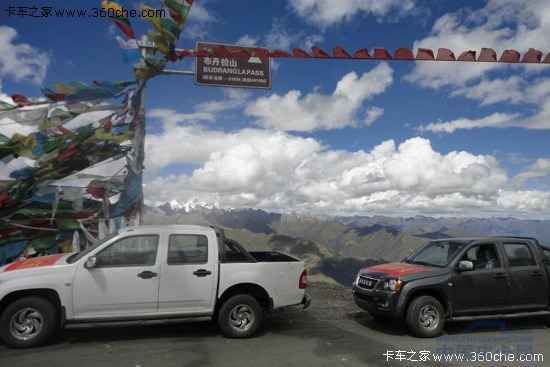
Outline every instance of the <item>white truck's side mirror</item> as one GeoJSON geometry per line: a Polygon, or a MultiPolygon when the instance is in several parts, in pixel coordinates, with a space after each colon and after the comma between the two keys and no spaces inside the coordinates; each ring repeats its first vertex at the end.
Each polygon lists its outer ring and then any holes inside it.
{"type": "Polygon", "coordinates": [[[97,258],[94,256],[92,256],[88,258],[85,263],[84,266],[86,269],[91,269],[95,268],[95,267],[97,263],[97,258]]]}

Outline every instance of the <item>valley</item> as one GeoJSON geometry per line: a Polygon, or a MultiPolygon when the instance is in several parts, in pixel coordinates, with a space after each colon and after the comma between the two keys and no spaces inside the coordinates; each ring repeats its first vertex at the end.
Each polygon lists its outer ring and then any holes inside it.
{"type": "Polygon", "coordinates": [[[350,286],[358,270],[364,267],[386,262],[399,261],[415,251],[431,239],[464,236],[495,235],[536,236],[544,243],[550,242],[550,221],[525,220],[510,218],[435,218],[420,216],[409,218],[399,218],[379,216],[365,217],[319,217],[294,214],[280,214],[257,209],[223,209],[210,205],[182,205],[172,201],[156,207],[145,206],[144,224],[184,224],[213,225],[223,228],[227,236],[241,243],[247,250],[284,252],[304,260],[309,270],[311,281],[337,285],[350,286]]]}

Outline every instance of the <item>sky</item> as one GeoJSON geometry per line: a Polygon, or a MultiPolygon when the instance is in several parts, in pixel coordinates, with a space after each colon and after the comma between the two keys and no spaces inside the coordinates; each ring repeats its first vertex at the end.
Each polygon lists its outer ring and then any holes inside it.
{"type": "MultiPolygon", "coordinates": [[[[544,219],[550,216],[550,66],[451,63],[276,59],[272,64],[272,90],[259,90],[198,86],[188,76],[160,76],[148,82],[146,94],[147,122],[145,196],[147,204],[159,204],[175,200],[181,203],[205,203],[230,208],[250,207],[285,212],[338,215],[360,215],[507,216],[544,219]]],[[[543,0],[453,1],[401,0],[310,0],[248,1],[196,0],[178,47],[191,48],[200,40],[283,49],[320,47],[328,51],[339,44],[351,52],[360,48],[449,48],[458,53],[468,49],[494,48],[499,54],[506,49],[525,51],[532,47],[550,53],[550,2],[543,0]]],[[[7,6],[31,5],[92,10],[100,1],[64,1],[32,2],[9,0],[0,5],[0,97],[18,93],[38,98],[41,86],[60,81],[125,80],[133,78],[131,65],[125,62],[115,37],[121,33],[107,20],[94,18],[39,18],[7,16],[7,6]]],[[[8,136],[25,128],[12,125],[1,127],[0,133],[8,136]]],[[[193,69],[191,59],[174,64],[170,68],[193,69]]],[[[132,20],[138,35],[149,26],[139,20],[132,20]]],[[[126,8],[138,7],[137,1],[120,1],[126,8]]]]}

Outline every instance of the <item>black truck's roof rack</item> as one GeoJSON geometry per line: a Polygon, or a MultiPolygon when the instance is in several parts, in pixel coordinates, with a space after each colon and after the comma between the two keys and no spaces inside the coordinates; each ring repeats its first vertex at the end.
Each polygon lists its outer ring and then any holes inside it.
{"type": "Polygon", "coordinates": [[[493,238],[508,238],[515,239],[530,240],[535,242],[538,244],[540,244],[538,240],[537,239],[533,237],[523,236],[510,236],[505,235],[501,236],[490,236],[493,238]]]}
{"type": "Polygon", "coordinates": [[[516,239],[529,240],[535,242],[538,246],[543,248],[546,250],[550,251],[550,244],[543,244],[538,241],[539,240],[533,237],[519,236],[494,236],[494,238],[507,238],[516,239]]]}

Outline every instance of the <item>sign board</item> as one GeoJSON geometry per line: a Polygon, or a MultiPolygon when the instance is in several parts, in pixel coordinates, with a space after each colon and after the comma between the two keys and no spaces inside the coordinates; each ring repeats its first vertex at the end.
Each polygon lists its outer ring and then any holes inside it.
{"type": "Polygon", "coordinates": [[[195,82],[200,85],[221,86],[252,88],[263,88],[267,89],[271,88],[271,70],[269,57],[259,56],[257,51],[262,49],[255,47],[245,47],[215,43],[209,43],[199,42],[197,45],[197,51],[203,51],[214,52],[215,48],[223,47],[231,53],[246,50],[251,56],[247,58],[238,58],[211,56],[205,57],[197,57],[195,64],[195,82]]]}

